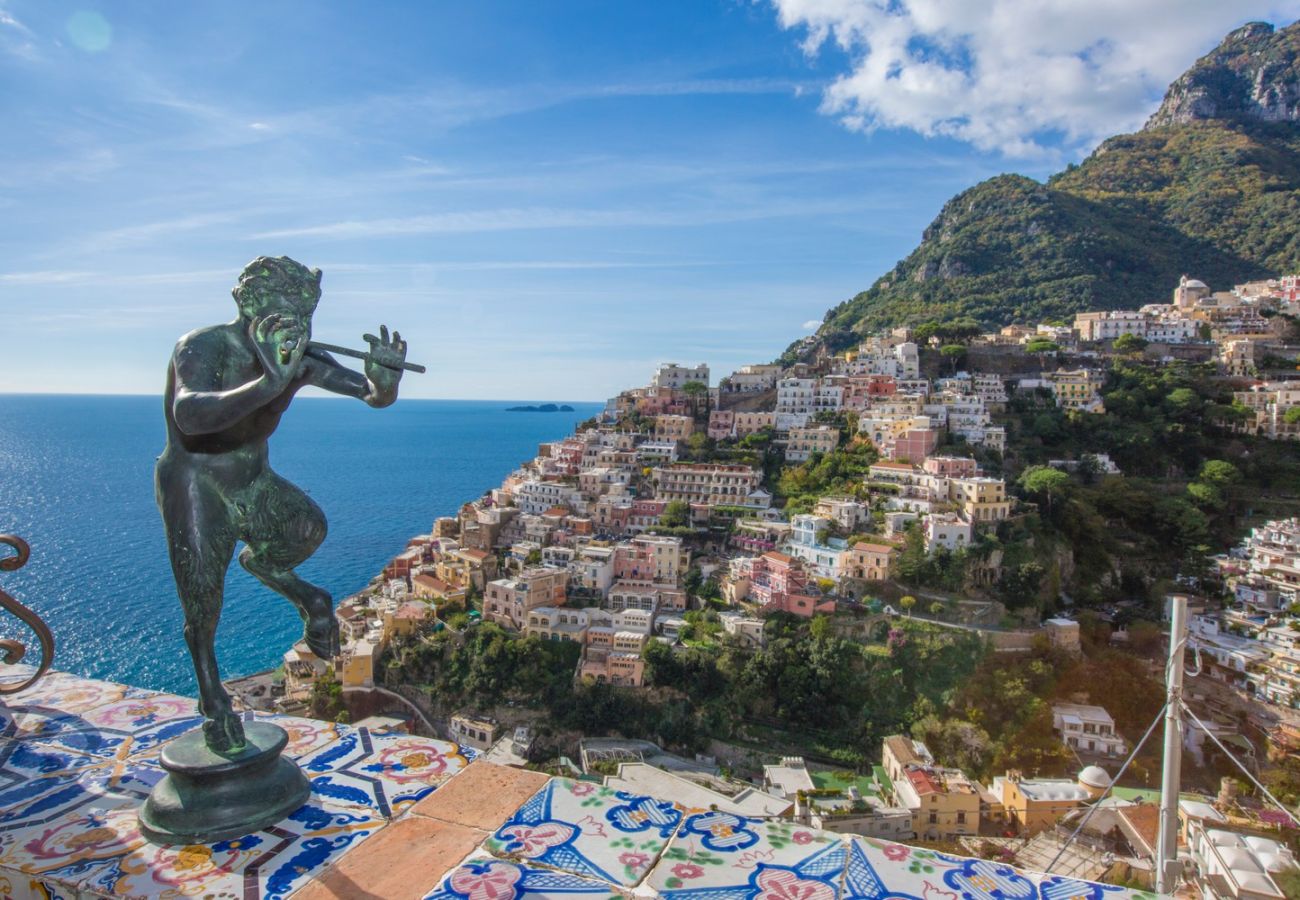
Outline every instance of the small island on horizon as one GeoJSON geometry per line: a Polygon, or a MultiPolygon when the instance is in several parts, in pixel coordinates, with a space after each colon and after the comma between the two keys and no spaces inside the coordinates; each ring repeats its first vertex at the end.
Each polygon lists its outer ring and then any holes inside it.
{"type": "Polygon", "coordinates": [[[547,403],[539,405],[525,405],[509,407],[505,411],[518,412],[540,412],[544,413],[563,412],[571,412],[575,411],[573,407],[567,404],[561,404],[547,403]]]}

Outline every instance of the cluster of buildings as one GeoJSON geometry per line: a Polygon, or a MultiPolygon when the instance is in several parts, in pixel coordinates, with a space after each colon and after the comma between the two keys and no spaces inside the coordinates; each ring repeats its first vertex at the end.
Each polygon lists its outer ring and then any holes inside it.
{"type": "Polygon", "coordinates": [[[1290,610],[1300,597],[1300,519],[1275,520],[1254,528],[1241,546],[1218,561],[1234,602],[1219,611],[1200,611],[1190,617],[1191,643],[1197,651],[1208,676],[1233,687],[1249,698],[1277,706],[1300,710],[1300,630],[1293,625],[1290,610]]]}
{"type": "Polygon", "coordinates": [[[897,735],[884,739],[881,764],[847,784],[837,783],[832,773],[813,772],[801,758],[784,758],[779,764],[764,766],[764,790],[784,798],[793,805],[789,814],[797,821],[825,830],[851,833],[891,840],[953,840],[969,835],[1013,833],[1028,837],[1053,826],[1061,817],[1100,797],[1111,782],[1105,771],[1097,766],[1086,766],[1077,779],[1027,778],[1015,770],[994,778],[985,786],[958,769],[938,765],[924,742],[897,735]]]}

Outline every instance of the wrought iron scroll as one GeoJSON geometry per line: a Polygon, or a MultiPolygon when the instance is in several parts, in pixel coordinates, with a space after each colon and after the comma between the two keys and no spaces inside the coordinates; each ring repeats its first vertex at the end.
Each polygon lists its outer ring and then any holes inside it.
{"type": "MultiPolygon", "coordinates": [[[[32,610],[0,589],[0,608],[18,618],[34,632],[40,645],[41,658],[34,674],[20,682],[0,685],[0,694],[16,693],[32,685],[45,674],[52,662],[55,649],[54,637],[45,622],[32,610]]],[[[14,535],[0,534],[0,544],[8,545],[17,551],[17,555],[0,559],[0,571],[14,571],[25,565],[30,556],[30,547],[24,540],[14,535]]],[[[19,641],[10,639],[0,639],[0,663],[11,665],[20,662],[26,653],[26,645],[19,641]]]]}

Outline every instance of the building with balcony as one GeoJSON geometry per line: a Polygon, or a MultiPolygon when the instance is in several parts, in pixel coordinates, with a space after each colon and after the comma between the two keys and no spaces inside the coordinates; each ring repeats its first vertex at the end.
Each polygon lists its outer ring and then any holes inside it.
{"type": "Polygon", "coordinates": [[[528,612],[538,607],[561,606],[566,602],[568,571],[539,567],[524,568],[515,578],[499,579],[489,583],[483,599],[483,618],[516,631],[522,631],[526,625],[528,612]]]}
{"type": "Polygon", "coordinates": [[[1127,746],[1123,738],[1116,732],[1113,719],[1103,707],[1070,703],[1058,703],[1053,705],[1053,727],[1061,736],[1063,743],[1079,755],[1085,757],[1124,758],[1127,752],[1127,746]]]}

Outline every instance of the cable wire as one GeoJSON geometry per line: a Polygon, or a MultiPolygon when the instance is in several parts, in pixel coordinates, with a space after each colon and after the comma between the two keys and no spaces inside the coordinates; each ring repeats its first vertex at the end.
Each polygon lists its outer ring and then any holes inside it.
{"type": "Polygon", "coordinates": [[[1291,810],[1281,803],[1249,770],[1219,739],[1206,725],[1199,720],[1184,701],[1181,703],[1182,709],[1204,733],[1208,735],[1225,755],[1234,762],[1254,785],[1279,809],[1294,820],[1295,817],[1291,810]]]}
{"type": "Polygon", "coordinates": [[[1142,747],[1152,734],[1156,726],[1164,716],[1168,706],[1167,701],[1161,708],[1140,740],[1122,766],[1103,793],[1089,809],[1073,832],[1044,871],[1044,874],[1051,874],[1054,867],[1064,854],[1069,845],[1076,839],[1084,827],[1101,804],[1111,792],[1116,784],[1124,774],[1142,747]]]}

